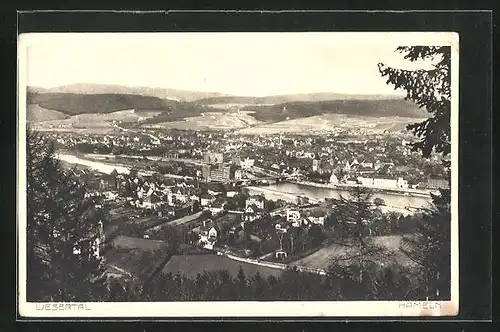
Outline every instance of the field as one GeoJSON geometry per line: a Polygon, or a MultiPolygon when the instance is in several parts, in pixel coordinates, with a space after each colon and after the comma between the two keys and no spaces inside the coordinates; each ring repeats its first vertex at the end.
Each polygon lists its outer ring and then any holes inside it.
{"type": "Polygon", "coordinates": [[[65,114],[61,112],[45,109],[37,105],[28,107],[28,120],[31,122],[38,123],[39,126],[55,128],[118,128],[115,123],[119,123],[123,122],[130,123],[135,123],[149,119],[162,113],[158,111],[144,111],[124,110],[100,114],[92,113],[79,114],[71,116],[65,114]]]}
{"type": "Polygon", "coordinates": [[[257,120],[268,122],[281,121],[288,119],[293,119],[302,118],[324,114],[337,114],[375,117],[390,117],[397,116],[413,118],[425,118],[430,115],[423,109],[420,109],[417,104],[401,99],[394,99],[390,100],[337,100],[306,102],[294,102],[265,106],[246,107],[241,110],[246,111],[255,111],[254,116],[257,120]]]}
{"type": "Polygon", "coordinates": [[[152,251],[164,249],[167,245],[164,241],[154,240],[133,237],[121,236],[117,236],[112,242],[112,246],[119,249],[125,249],[145,251],[154,252],[152,251]]]}
{"type": "Polygon", "coordinates": [[[163,273],[170,273],[175,274],[178,272],[189,277],[195,277],[200,272],[214,272],[220,270],[226,270],[234,277],[236,276],[241,266],[246,276],[252,276],[258,272],[265,278],[272,275],[273,276],[278,277],[282,274],[283,270],[260,266],[248,263],[241,262],[230,259],[226,257],[213,254],[196,254],[192,255],[174,255],[167,263],[163,269],[163,273]]]}
{"type": "MultiPolygon", "coordinates": [[[[355,255],[357,250],[338,244],[333,244],[297,261],[293,262],[293,265],[305,266],[313,268],[326,269],[335,259],[347,254],[355,255]]],[[[381,236],[373,238],[375,243],[393,252],[394,254],[395,261],[402,265],[407,266],[411,265],[411,263],[407,257],[399,250],[399,244],[401,240],[401,236],[396,235],[392,236],[381,236]]]]}
{"type": "Polygon", "coordinates": [[[408,124],[421,121],[423,119],[402,117],[374,117],[350,115],[338,114],[324,114],[314,116],[271,123],[266,123],[247,128],[240,129],[235,133],[244,134],[253,134],[257,135],[262,134],[291,133],[307,133],[311,131],[330,131],[336,128],[341,128],[346,129],[353,128],[370,130],[374,132],[382,132],[386,130],[393,131],[397,131],[404,130],[408,124]]]}
{"type": "Polygon", "coordinates": [[[30,104],[26,106],[27,115],[26,113],[27,118],[27,122],[32,123],[36,123],[55,120],[60,120],[69,118],[69,116],[61,112],[49,109],[46,109],[35,104],[30,104]]]}
{"type": "Polygon", "coordinates": [[[257,104],[266,105],[280,104],[290,102],[312,102],[336,100],[389,100],[400,99],[404,96],[398,95],[363,95],[330,93],[307,93],[301,94],[279,95],[259,97],[239,96],[218,96],[200,99],[195,102],[210,105],[238,104],[241,105],[248,104],[259,105],[257,104]]]}
{"type": "MultiPolygon", "coordinates": [[[[117,123],[136,125],[145,128],[166,128],[208,130],[218,129],[223,130],[243,129],[242,133],[258,134],[265,133],[329,130],[335,127],[361,127],[376,130],[399,130],[415,120],[428,117],[428,113],[414,104],[401,98],[377,96],[344,96],[333,94],[313,94],[261,97],[220,97],[191,101],[177,99],[160,94],[162,98],[141,94],[119,93],[118,91],[130,92],[132,89],[109,86],[95,86],[90,88],[75,86],[54,90],[59,92],[37,90],[28,92],[27,101],[30,121],[35,121],[45,130],[75,130],[82,129],[119,130],[117,123]],[[70,93],[66,91],[79,91],[70,93]]],[[[154,93],[153,89],[145,94],[154,93]]]]}
{"type": "Polygon", "coordinates": [[[216,129],[227,130],[242,128],[263,123],[257,120],[248,113],[243,113],[239,114],[235,112],[211,112],[205,114],[202,116],[188,117],[181,121],[162,122],[151,124],[145,124],[141,126],[144,128],[159,128],[182,129],[205,130],[212,130],[216,129]]]}

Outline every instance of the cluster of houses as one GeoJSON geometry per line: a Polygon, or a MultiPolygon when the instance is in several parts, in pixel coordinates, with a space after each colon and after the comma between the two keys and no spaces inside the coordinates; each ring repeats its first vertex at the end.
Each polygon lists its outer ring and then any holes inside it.
{"type": "Polygon", "coordinates": [[[275,228],[286,231],[289,227],[306,227],[314,225],[324,226],[328,215],[327,211],[321,208],[305,209],[302,210],[298,208],[289,207],[287,208],[279,209],[270,213],[271,216],[279,216],[283,217],[283,221],[280,222],[275,225],[275,228]]]}
{"type": "Polygon", "coordinates": [[[100,192],[105,194],[107,199],[113,200],[121,194],[125,195],[131,206],[140,209],[156,210],[160,211],[163,206],[181,206],[194,201],[199,201],[200,199],[194,184],[189,184],[185,182],[178,182],[169,186],[164,182],[158,181],[151,177],[133,176],[123,175],[114,171],[109,175],[103,175],[99,181],[99,188],[100,192]]]}
{"type": "MultiPolygon", "coordinates": [[[[315,208],[303,209],[289,206],[277,209],[268,213],[272,217],[280,216],[274,222],[274,227],[277,231],[284,232],[291,227],[308,227],[312,225],[324,226],[328,215],[327,210],[319,207],[315,208]]],[[[230,228],[229,232],[235,233],[239,229],[243,229],[246,223],[251,223],[267,215],[265,208],[265,198],[260,195],[253,195],[246,198],[244,210],[230,211],[228,213],[235,213],[241,215],[241,219],[240,225],[234,225],[230,228]]],[[[208,219],[196,231],[199,237],[199,244],[208,249],[212,249],[219,239],[220,231],[217,224],[208,219]]],[[[220,205],[216,204],[219,198],[212,201],[205,209],[211,211],[213,217],[221,213],[223,208],[220,210],[214,210],[214,207],[218,209],[220,205]]]]}

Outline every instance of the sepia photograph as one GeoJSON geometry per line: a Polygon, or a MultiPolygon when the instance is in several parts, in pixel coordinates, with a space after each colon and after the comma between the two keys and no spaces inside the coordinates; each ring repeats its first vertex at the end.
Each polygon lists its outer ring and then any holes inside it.
{"type": "Polygon", "coordinates": [[[25,317],[318,317],[453,316],[458,314],[458,51],[459,35],[451,32],[237,32],[213,33],[27,33],[18,36],[18,310],[25,317]]]}

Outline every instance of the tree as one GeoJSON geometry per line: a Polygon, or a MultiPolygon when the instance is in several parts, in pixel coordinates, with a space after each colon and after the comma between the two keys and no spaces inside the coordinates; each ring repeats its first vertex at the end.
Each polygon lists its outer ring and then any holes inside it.
{"type": "Polygon", "coordinates": [[[355,242],[360,249],[365,249],[367,236],[370,234],[370,224],[373,218],[373,206],[371,202],[373,191],[367,188],[357,186],[350,189],[348,197],[340,196],[340,202],[335,207],[333,211],[336,217],[338,223],[342,223],[347,233],[343,235],[348,239],[355,242]]]}
{"type": "Polygon", "coordinates": [[[433,151],[447,155],[451,150],[450,118],[451,112],[451,78],[450,74],[451,60],[451,46],[438,47],[430,46],[402,46],[397,48],[398,52],[405,53],[404,58],[414,62],[418,60],[437,60],[431,69],[406,70],[388,67],[380,63],[379,70],[382,76],[387,78],[387,84],[393,85],[395,89],[402,89],[406,91],[406,99],[414,101],[418,106],[427,110],[432,116],[422,122],[408,125],[407,129],[412,131],[421,140],[413,144],[414,151],[421,151],[424,157],[428,157],[433,151]]]}
{"type": "Polygon", "coordinates": [[[425,297],[431,299],[449,299],[450,295],[451,265],[451,251],[450,222],[451,218],[449,202],[449,191],[445,190],[441,190],[441,195],[433,195],[433,199],[434,207],[422,215],[420,221],[416,227],[418,229],[414,234],[403,236],[400,247],[402,252],[413,262],[417,265],[417,273],[423,287],[421,294],[425,297]]]}
{"type": "MultiPolygon", "coordinates": [[[[339,227],[336,227],[336,232],[341,232],[341,235],[344,239],[343,244],[352,249],[346,250],[344,254],[339,255],[332,263],[330,269],[335,270],[339,273],[355,274],[359,278],[359,282],[363,282],[369,267],[376,265],[386,258],[392,255],[390,252],[372,241],[372,224],[374,220],[374,207],[371,201],[373,194],[372,190],[364,187],[356,186],[351,189],[347,198],[341,195],[340,200],[334,210],[339,227]],[[348,267],[347,271],[345,268],[346,263],[348,267]]],[[[345,277],[351,278],[347,274],[345,277]]]]}
{"type": "Polygon", "coordinates": [[[99,198],[86,198],[86,187],[79,182],[72,171],[64,171],[55,157],[54,143],[28,128],[27,135],[27,256],[27,300],[32,301],[98,301],[104,294],[103,265],[100,257],[95,254],[96,241],[99,235],[98,224],[102,217],[94,207],[99,198]]]}
{"type": "Polygon", "coordinates": [[[184,235],[180,229],[173,226],[167,225],[167,226],[163,227],[160,232],[159,237],[169,245],[170,249],[174,252],[176,252],[182,243],[183,243],[184,235]]]}
{"type": "Polygon", "coordinates": [[[245,300],[247,296],[247,290],[248,288],[247,279],[243,270],[241,266],[240,265],[237,275],[234,279],[234,283],[236,287],[237,296],[237,300],[245,300]]]}
{"type": "Polygon", "coordinates": [[[265,205],[266,211],[272,211],[276,209],[277,207],[277,202],[273,200],[267,200],[266,203],[266,207],[265,205]]]}
{"type": "Polygon", "coordinates": [[[385,201],[381,198],[378,197],[374,199],[373,202],[376,206],[381,206],[385,205],[385,201]]]}
{"type": "MultiPolygon", "coordinates": [[[[388,76],[387,83],[394,85],[394,89],[405,89],[407,94],[406,98],[417,103],[420,107],[424,107],[431,114],[430,118],[422,122],[409,125],[407,129],[412,131],[421,140],[413,144],[413,149],[422,152],[423,157],[429,157],[432,152],[441,153],[444,158],[451,152],[451,129],[450,125],[451,109],[451,46],[440,47],[418,46],[411,47],[405,46],[396,49],[405,54],[404,58],[414,62],[418,60],[437,60],[432,69],[428,70],[422,69],[413,71],[391,68],[379,63],[379,70],[382,76],[388,76]]],[[[448,297],[450,290],[450,228],[451,216],[450,209],[451,195],[449,189],[440,189],[440,194],[433,197],[434,208],[427,212],[422,218],[418,233],[412,237],[407,236],[403,239],[401,247],[410,259],[418,264],[423,272],[421,276],[425,295],[432,297],[448,297]]],[[[450,162],[443,158],[443,165],[446,169],[449,183],[451,174],[450,162]]]]}
{"type": "Polygon", "coordinates": [[[319,225],[313,224],[310,228],[308,232],[308,236],[311,242],[312,247],[316,247],[322,244],[326,237],[321,228],[319,225]]]}

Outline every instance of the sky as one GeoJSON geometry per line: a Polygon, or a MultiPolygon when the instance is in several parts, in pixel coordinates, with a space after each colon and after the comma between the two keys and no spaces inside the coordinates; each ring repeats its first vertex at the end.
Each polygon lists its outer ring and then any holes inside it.
{"type": "Polygon", "coordinates": [[[20,51],[27,48],[27,85],[47,88],[77,83],[117,84],[127,86],[144,86],[254,96],[324,92],[352,94],[398,94],[392,87],[388,86],[378,72],[377,63],[403,68],[429,67],[427,63],[408,63],[395,49],[401,45],[442,45],[451,41],[449,33],[329,33],[318,33],[105,33],[50,33],[21,35],[19,39],[20,51]]]}

